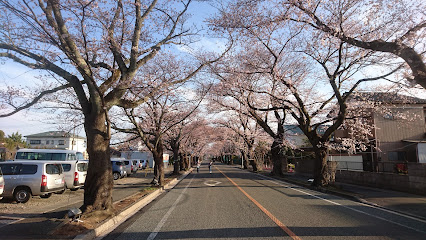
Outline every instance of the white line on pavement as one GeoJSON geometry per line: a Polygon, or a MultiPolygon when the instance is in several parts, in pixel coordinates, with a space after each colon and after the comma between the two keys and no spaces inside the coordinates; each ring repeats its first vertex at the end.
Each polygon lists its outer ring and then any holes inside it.
{"type": "MultiPolygon", "coordinates": [[[[351,207],[343,205],[338,203],[321,197],[316,195],[311,194],[296,188],[289,188],[291,189],[298,192],[311,196],[318,199],[323,200],[332,204],[340,206],[354,211],[360,213],[373,217],[378,219],[404,227],[413,230],[418,231],[416,232],[426,233],[426,232],[420,229],[418,229],[402,224],[371,214],[351,207]]],[[[410,218],[417,221],[425,223],[425,221],[407,216],[391,211],[384,209],[379,208],[369,205],[361,203],[358,203],[358,204],[369,207],[374,208],[388,212],[394,214],[408,218],[410,218]]],[[[256,175],[260,178],[281,186],[288,187],[290,187],[288,185],[284,185],[279,181],[275,179],[264,176],[256,175]]]]}
{"type": "Polygon", "coordinates": [[[151,240],[155,239],[155,238],[161,229],[163,225],[164,225],[168,218],[171,214],[183,196],[187,189],[190,185],[195,176],[194,174],[190,181],[187,185],[183,190],[179,196],[168,211],[163,217],[158,224],[152,233],[148,236],[147,240],[151,240]]]}

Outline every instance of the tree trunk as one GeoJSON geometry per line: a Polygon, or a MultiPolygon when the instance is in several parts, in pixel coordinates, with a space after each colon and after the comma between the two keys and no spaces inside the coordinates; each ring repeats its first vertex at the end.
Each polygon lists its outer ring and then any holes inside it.
{"type": "Polygon", "coordinates": [[[326,186],[329,184],[330,180],[330,174],[327,167],[328,149],[325,147],[319,147],[321,148],[314,147],[315,156],[314,171],[314,180],[312,184],[314,186],[321,187],[326,186]]]}
{"type": "Polygon", "coordinates": [[[248,155],[245,151],[241,151],[243,159],[243,169],[248,169],[248,163],[249,159],[248,155]]]}
{"type": "Polygon", "coordinates": [[[179,152],[179,157],[180,171],[183,171],[184,169],[184,163],[185,159],[184,161],[184,155],[180,153],[179,152]]]}
{"type": "Polygon", "coordinates": [[[286,171],[287,165],[287,159],[285,155],[283,154],[282,149],[282,141],[275,139],[271,147],[271,159],[273,164],[273,168],[271,174],[273,175],[280,176],[284,175],[284,171],[286,171]]]}
{"type": "Polygon", "coordinates": [[[258,162],[256,158],[253,158],[253,161],[250,162],[251,167],[252,165],[253,171],[254,172],[258,172],[259,171],[257,162],[258,162]]]}
{"type": "Polygon", "coordinates": [[[110,160],[110,142],[108,126],[105,125],[106,120],[105,113],[94,114],[86,115],[84,124],[87,138],[87,150],[89,157],[89,165],[84,190],[84,202],[81,210],[86,213],[97,211],[102,211],[107,214],[112,212],[112,195],[113,183],[112,166],[110,160]]]}
{"type": "Polygon", "coordinates": [[[162,147],[161,149],[157,149],[156,153],[153,154],[155,164],[154,173],[154,179],[157,180],[159,186],[163,186],[164,184],[164,169],[163,156],[163,152],[162,147]]]}
{"type": "Polygon", "coordinates": [[[173,157],[174,169],[173,174],[177,175],[178,174],[179,174],[180,167],[179,154],[179,147],[175,145],[176,146],[172,146],[173,152],[173,157]]]}

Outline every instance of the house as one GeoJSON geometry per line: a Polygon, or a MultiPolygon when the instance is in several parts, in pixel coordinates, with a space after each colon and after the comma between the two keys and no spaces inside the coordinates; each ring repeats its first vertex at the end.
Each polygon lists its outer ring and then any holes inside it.
{"type": "Polygon", "coordinates": [[[81,152],[84,154],[85,158],[87,158],[86,146],[86,138],[63,131],[51,131],[35,134],[25,136],[27,140],[27,144],[28,144],[33,148],[65,149],[69,150],[73,150],[81,152]]]}
{"type": "MultiPolygon", "coordinates": [[[[367,102],[375,104],[375,108],[368,108],[364,117],[371,128],[371,135],[369,138],[370,143],[367,150],[363,152],[364,170],[368,171],[377,170],[378,167],[386,168],[386,167],[394,169],[395,163],[413,162],[418,163],[426,162],[426,99],[422,99],[403,95],[395,93],[373,92],[362,92],[357,94],[349,101],[367,102]]],[[[349,131],[341,130],[335,132],[335,138],[346,137],[354,137],[349,131]]]]}

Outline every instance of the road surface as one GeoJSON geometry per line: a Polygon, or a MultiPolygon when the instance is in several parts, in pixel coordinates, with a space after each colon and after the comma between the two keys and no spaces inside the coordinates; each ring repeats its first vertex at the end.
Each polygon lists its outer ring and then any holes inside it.
{"type": "Polygon", "coordinates": [[[198,174],[195,170],[174,188],[147,206],[104,238],[108,240],[143,239],[296,239],[426,239],[426,221],[366,205],[346,199],[306,189],[260,175],[247,172],[234,167],[220,164],[214,164],[212,175],[208,171],[208,165],[203,164],[198,174]]]}

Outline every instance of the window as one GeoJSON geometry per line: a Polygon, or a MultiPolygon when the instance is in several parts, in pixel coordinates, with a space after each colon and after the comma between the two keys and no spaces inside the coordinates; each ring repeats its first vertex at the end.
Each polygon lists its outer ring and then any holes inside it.
{"type": "Polygon", "coordinates": [[[20,174],[28,175],[35,174],[37,171],[37,165],[21,165],[20,174]]]}
{"type": "Polygon", "coordinates": [[[76,155],[74,154],[68,154],[67,160],[76,160],[76,155]]]}
{"type": "Polygon", "coordinates": [[[41,140],[30,140],[30,144],[37,145],[37,144],[41,144],[41,140]]]}
{"type": "Polygon", "coordinates": [[[0,166],[1,170],[3,173],[3,175],[13,175],[17,174],[19,170],[19,166],[21,165],[17,164],[3,164],[1,165],[0,166]]]}
{"type": "Polygon", "coordinates": [[[34,152],[17,152],[15,159],[32,160],[59,160],[61,161],[66,160],[66,153],[52,153],[34,152]]]}
{"type": "Polygon", "coordinates": [[[46,167],[46,173],[49,174],[60,174],[62,172],[61,169],[60,165],[56,164],[47,164],[46,167]]]}
{"type": "Polygon", "coordinates": [[[388,160],[391,161],[405,161],[406,159],[406,152],[399,151],[397,152],[388,152],[388,160]]]}
{"type": "Polygon", "coordinates": [[[58,143],[60,145],[65,145],[65,141],[63,140],[59,140],[58,143]]]}
{"type": "Polygon", "coordinates": [[[64,172],[69,172],[71,169],[71,164],[62,164],[62,165],[64,172]]]}
{"type": "Polygon", "coordinates": [[[48,140],[46,140],[46,145],[49,145],[50,143],[50,141],[48,140]]]}
{"type": "Polygon", "coordinates": [[[78,163],[77,166],[77,170],[81,172],[87,171],[88,167],[88,164],[86,163],[78,163]]]}
{"type": "Polygon", "coordinates": [[[79,152],[77,152],[76,155],[77,160],[84,160],[84,158],[83,153],[79,152]]]}

